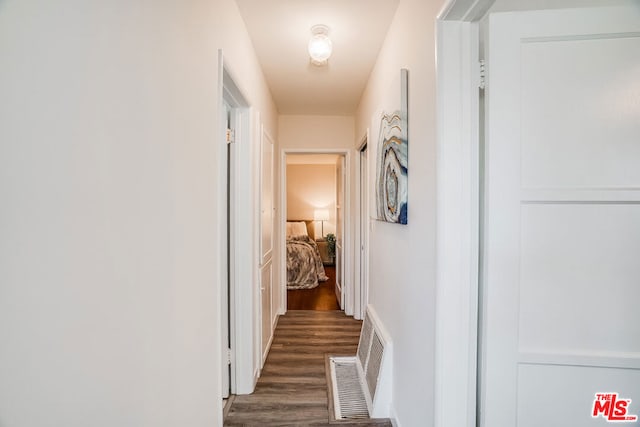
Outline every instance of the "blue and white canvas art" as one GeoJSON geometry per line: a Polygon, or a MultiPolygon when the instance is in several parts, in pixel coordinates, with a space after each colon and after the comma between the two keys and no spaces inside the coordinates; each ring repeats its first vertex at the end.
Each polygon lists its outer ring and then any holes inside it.
{"type": "Polygon", "coordinates": [[[376,218],[382,221],[403,224],[407,224],[408,188],[408,70],[402,68],[398,77],[394,82],[385,100],[385,104],[374,120],[374,125],[377,125],[376,186],[376,218]]]}

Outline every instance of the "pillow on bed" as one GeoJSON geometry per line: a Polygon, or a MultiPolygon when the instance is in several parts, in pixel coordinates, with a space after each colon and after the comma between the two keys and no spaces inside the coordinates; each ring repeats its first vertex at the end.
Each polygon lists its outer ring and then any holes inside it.
{"type": "Polygon", "coordinates": [[[308,235],[307,231],[306,224],[303,220],[299,222],[287,222],[286,227],[286,236],[288,237],[293,236],[308,235]]]}

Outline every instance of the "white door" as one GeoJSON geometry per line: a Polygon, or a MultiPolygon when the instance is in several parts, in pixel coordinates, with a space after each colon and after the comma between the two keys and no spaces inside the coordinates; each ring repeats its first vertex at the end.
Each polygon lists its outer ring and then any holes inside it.
{"type": "Polygon", "coordinates": [[[261,144],[261,193],[260,197],[261,213],[260,233],[261,237],[260,251],[261,287],[261,345],[262,365],[266,359],[274,331],[273,327],[277,316],[277,309],[274,296],[273,277],[273,223],[274,219],[273,210],[273,142],[271,138],[263,129],[261,144]]]}
{"type": "Polygon", "coordinates": [[[225,240],[226,243],[222,263],[225,269],[225,275],[226,279],[222,289],[221,307],[222,317],[222,386],[223,399],[229,397],[230,391],[230,383],[231,369],[229,357],[231,345],[230,338],[230,305],[231,286],[233,277],[232,260],[233,262],[232,240],[231,236],[233,216],[233,191],[234,187],[233,182],[233,146],[229,144],[230,132],[232,128],[232,109],[225,100],[222,112],[223,116],[223,122],[226,123],[226,140],[220,142],[226,145],[226,208],[224,211],[224,220],[226,233],[225,240]]]}
{"type": "Polygon", "coordinates": [[[359,246],[360,256],[359,275],[360,279],[359,290],[359,296],[360,318],[364,318],[365,313],[368,300],[368,235],[370,216],[369,211],[368,188],[369,181],[368,166],[368,156],[367,143],[365,143],[359,151],[360,161],[359,182],[360,190],[359,211],[360,215],[360,219],[359,223],[360,227],[359,233],[360,239],[359,246]]]}
{"type": "Polygon", "coordinates": [[[490,15],[487,66],[487,114],[484,263],[482,291],[481,354],[481,425],[488,427],[608,426],[606,400],[602,400],[593,419],[595,393],[618,393],[618,399],[632,399],[627,415],[640,415],[640,7],[627,7],[505,13],[490,15]]]}
{"type": "Polygon", "coordinates": [[[344,205],[345,199],[344,195],[345,179],[345,160],[344,156],[340,156],[337,161],[336,166],[336,231],[335,254],[336,269],[335,272],[336,276],[335,291],[340,308],[344,310],[345,306],[344,267],[345,263],[344,254],[344,205]]]}

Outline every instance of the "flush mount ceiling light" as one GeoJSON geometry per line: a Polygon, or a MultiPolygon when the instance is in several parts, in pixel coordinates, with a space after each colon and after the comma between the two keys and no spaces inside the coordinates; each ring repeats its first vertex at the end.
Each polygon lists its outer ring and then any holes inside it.
{"type": "Polygon", "coordinates": [[[312,36],[308,45],[308,50],[312,63],[315,65],[321,66],[326,64],[332,52],[332,43],[328,36],[329,32],[329,28],[324,25],[316,25],[311,28],[312,36]]]}

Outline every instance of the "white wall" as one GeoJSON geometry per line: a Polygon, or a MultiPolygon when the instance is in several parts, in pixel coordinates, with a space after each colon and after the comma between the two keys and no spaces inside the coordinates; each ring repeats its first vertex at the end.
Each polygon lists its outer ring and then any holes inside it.
{"type": "Polygon", "coordinates": [[[278,144],[279,150],[288,149],[304,149],[309,148],[318,149],[349,148],[353,148],[355,120],[353,116],[316,116],[294,115],[281,115],[278,120],[279,138],[278,144]]]}
{"type": "Polygon", "coordinates": [[[216,192],[217,97],[217,49],[222,47],[246,96],[260,111],[270,133],[276,136],[276,112],[236,7],[232,0],[200,1],[141,1],[3,0],[0,4],[0,259],[0,425],[4,426],[212,426],[221,424],[219,318],[218,258],[214,231],[221,195],[216,192]]]}
{"type": "Polygon", "coordinates": [[[335,234],[336,228],[336,164],[287,164],[287,220],[301,219],[310,220],[314,219],[314,211],[318,209],[326,209],[329,213],[329,219],[322,224],[318,221],[315,222],[315,237],[320,238],[324,229],[324,235],[331,233],[335,234]]]}
{"type": "MultiPolygon", "coordinates": [[[[370,279],[369,302],[373,305],[390,334],[394,347],[392,413],[400,426],[432,426],[434,406],[434,326],[436,199],[435,187],[436,167],[435,139],[436,109],[435,86],[435,19],[444,2],[425,2],[421,0],[401,0],[358,109],[356,120],[356,135],[363,135],[370,125],[373,113],[381,102],[381,96],[403,68],[409,69],[409,165],[408,222],[406,226],[374,221],[370,236],[370,279]]],[[[375,159],[371,155],[370,171],[375,175],[375,159]]],[[[371,146],[377,145],[376,135],[371,135],[371,146]]],[[[370,195],[376,196],[372,186],[370,195]]]]}
{"type": "Polygon", "coordinates": [[[600,0],[496,0],[494,4],[491,6],[490,13],[497,12],[512,11],[531,10],[559,9],[564,8],[593,7],[604,7],[616,5],[637,5],[637,0],[608,0],[604,1],[600,0]]]}

